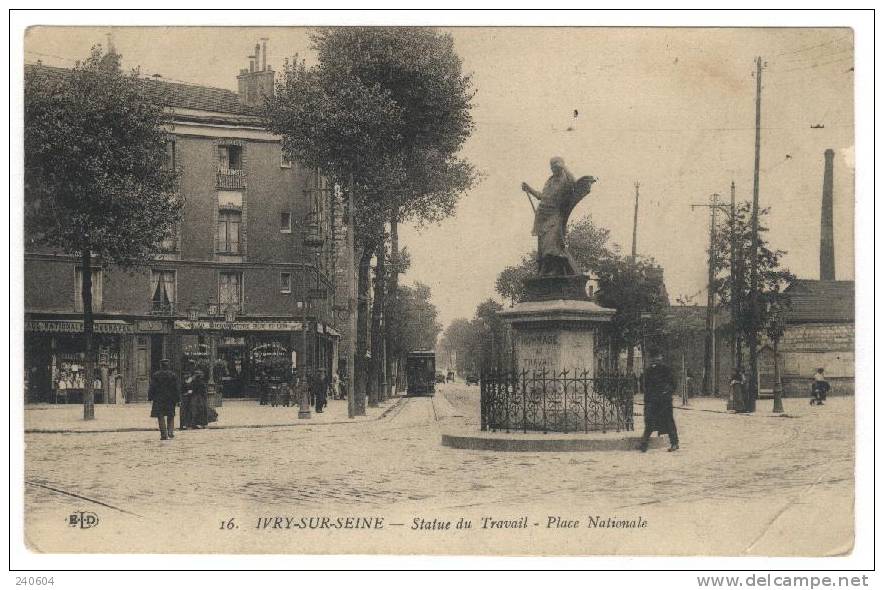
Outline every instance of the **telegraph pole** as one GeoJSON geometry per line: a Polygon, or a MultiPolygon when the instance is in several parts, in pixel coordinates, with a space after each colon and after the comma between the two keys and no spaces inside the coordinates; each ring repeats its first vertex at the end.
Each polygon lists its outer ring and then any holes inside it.
{"type": "Polygon", "coordinates": [[[715,290],[714,286],[716,258],[715,235],[717,210],[722,206],[718,203],[719,194],[714,192],[711,196],[711,204],[693,204],[690,208],[701,207],[708,207],[710,211],[710,225],[707,294],[706,323],[706,330],[704,348],[704,363],[703,390],[704,394],[718,394],[718,381],[716,373],[715,308],[715,290]]]}
{"type": "Polygon", "coordinates": [[[634,184],[635,188],[635,194],[634,217],[632,241],[631,256],[634,263],[637,255],[637,226],[638,220],[639,198],[639,190],[640,184],[637,180],[634,184]]]}
{"type": "Polygon", "coordinates": [[[759,220],[759,186],[760,164],[760,135],[761,117],[762,59],[759,55],[756,59],[756,107],[753,191],[751,264],[750,279],[751,326],[748,336],[750,375],[746,399],[745,411],[750,413],[755,411],[758,388],[758,339],[757,332],[759,320],[758,282],[759,264],[758,256],[759,242],[758,228],[759,220]]]}
{"type": "MultiPolygon", "coordinates": [[[[736,206],[735,195],[735,184],[732,179],[730,198],[730,239],[731,243],[730,262],[730,287],[731,309],[731,346],[732,358],[731,367],[735,370],[740,370],[742,364],[741,339],[739,335],[738,319],[740,310],[741,287],[738,285],[737,264],[736,206]]],[[[728,399],[728,410],[734,410],[739,411],[742,406],[742,400],[735,400],[732,392],[728,399]]]]}

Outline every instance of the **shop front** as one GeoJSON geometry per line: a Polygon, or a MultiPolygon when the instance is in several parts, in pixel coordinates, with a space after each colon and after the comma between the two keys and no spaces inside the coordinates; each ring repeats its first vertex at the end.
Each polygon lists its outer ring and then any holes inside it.
{"type": "Polygon", "coordinates": [[[209,366],[213,367],[211,378],[224,399],[258,398],[260,394],[260,383],[262,379],[286,380],[290,374],[293,359],[297,356],[302,323],[289,321],[227,321],[205,320],[177,320],[174,324],[175,333],[178,337],[181,354],[180,364],[182,376],[197,367],[207,370],[209,366]]]}
{"type": "MultiPolygon", "coordinates": [[[[87,389],[85,374],[85,344],[83,340],[83,320],[25,320],[25,403],[82,403],[87,389]]],[[[92,384],[95,403],[120,403],[124,396],[126,371],[128,363],[125,345],[135,330],[132,324],[121,320],[97,320],[94,325],[94,346],[96,353],[95,371],[92,384]]]]}

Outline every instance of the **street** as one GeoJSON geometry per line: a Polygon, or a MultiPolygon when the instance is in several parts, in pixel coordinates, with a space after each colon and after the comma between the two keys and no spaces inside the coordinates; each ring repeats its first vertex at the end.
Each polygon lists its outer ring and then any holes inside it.
{"type": "Polygon", "coordinates": [[[853,544],[853,397],[833,398],[824,406],[809,406],[806,399],[785,399],[787,418],[764,415],[770,400],[759,401],[759,414],[751,416],[676,407],[681,451],[570,453],[498,453],[457,450],[440,446],[441,433],[450,428],[477,427],[479,387],[453,383],[438,386],[435,398],[408,398],[387,402],[383,417],[364,422],[177,432],[174,441],[161,442],[155,432],[26,434],[25,511],[29,547],[37,551],[141,552],[430,553],[753,555],[828,555],[848,553],[853,544]],[[305,529],[266,526],[276,517],[383,518],[383,528],[363,530],[305,529]],[[648,521],[639,529],[587,527],[588,517],[648,521]],[[68,515],[76,511],[92,511],[101,521],[90,529],[68,525],[68,515]],[[525,517],[529,527],[524,532],[491,528],[488,519],[516,522],[525,517]],[[412,530],[416,519],[454,522],[449,530],[412,530]],[[455,529],[460,517],[472,521],[470,530],[455,529]],[[571,520],[580,524],[575,528],[559,526],[571,520]]]}

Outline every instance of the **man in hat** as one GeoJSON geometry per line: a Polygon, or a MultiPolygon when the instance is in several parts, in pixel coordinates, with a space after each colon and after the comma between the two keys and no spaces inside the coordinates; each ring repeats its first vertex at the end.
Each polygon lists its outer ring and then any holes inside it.
{"type": "Polygon", "coordinates": [[[157,417],[161,440],[174,439],[174,426],[175,406],[179,402],[180,390],[177,376],[171,371],[169,359],[161,359],[160,364],[160,369],[151,375],[148,398],[152,402],[151,417],[157,417]]]}
{"type": "Polygon", "coordinates": [[[673,416],[672,395],[676,388],[677,384],[673,371],[663,361],[661,352],[657,350],[651,350],[651,363],[644,373],[644,413],[645,427],[639,449],[643,452],[647,452],[650,435],[656,430],[660,435],[666,433],[669,437],[670,445],[669,452],[679,450],[679,441],[676,427],[673,416]]]}

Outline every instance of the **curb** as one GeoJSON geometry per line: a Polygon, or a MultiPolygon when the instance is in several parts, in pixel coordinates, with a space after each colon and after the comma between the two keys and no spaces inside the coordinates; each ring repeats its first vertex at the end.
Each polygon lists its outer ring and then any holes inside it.
{"type": "MultiPolygon", "coordinates": [[[[350,425],[378,421],[384,419],[395,409],[404,404],[405,397],[398,397],[395,403],[374,418],[352,419],[317,423],[301,421],[292,423],[270,424],[217,425],[205,428],[206,431],[221,430],[247,429],[279,428],[313,426],[317,427],[335,425],[350,425]]],[[[25,434],[87,434],[110,433],[151,432],[156,432],[158,428],[136,427],[124,427],[113,429],[89,430],[49,429],[36,428],[23,430],[25,434]]]]}
{"type": "MultiPolygon", "coordinates": [[[[442,433],[442,446],[458,449],[486,451],[521,452],[590,452],[613,451],[636,451],[642,436],[631,435],[614,438],[519,438],[515,437],[507,438],[478,435],[459,435],[442,433]]],[[[668,446],[668,440],[661,437],[653,437],[649,442],[649,448],[668,446]]]]}

